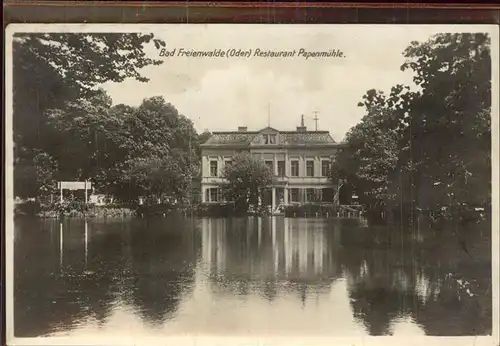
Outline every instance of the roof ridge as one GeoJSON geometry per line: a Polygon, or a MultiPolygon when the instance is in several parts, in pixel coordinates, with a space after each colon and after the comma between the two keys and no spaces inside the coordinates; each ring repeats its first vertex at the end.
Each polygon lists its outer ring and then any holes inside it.
{"type": "MultiPolygon", "coordinates": [[[[322,134],[331,133],[327,130],[323,130],[307,131],[294,131],[292,130],[288,131],[283,131],[275,130],[279,133],[294,134],[303,134],[322,133],[322,134]]],[[[261,132],[262,131],[243,131],[245,132],[239,131],[213,131],[212,134],[257,134],[261,132]]]]}
{"type": "Polygon", "coordinates": [[[257,131],[223,131],[213,131],[212,134],[256,134],[259,132],[257,131]]]}

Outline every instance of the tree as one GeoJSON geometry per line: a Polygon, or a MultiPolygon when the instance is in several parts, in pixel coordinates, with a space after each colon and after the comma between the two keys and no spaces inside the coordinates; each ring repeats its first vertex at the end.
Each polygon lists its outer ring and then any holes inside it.
{"type": "Polygon", "coordinates": [[[398,160],[398,134],[390,128],[394,110],[390,109],[387,98],[381,91],[369,90],[358,105],[366,108],[367,114],[362,121],[348,132],[345,139],[346,147],[342,148],[334,155],[331,172],[331,178],[335,183],[339,179],[346,179],[348,186],[357,193],[360,199],[360,203],[370,209],[379,208],[381,204],[395,197],[389,193],[389,182],[395,171],[398,160]]]}
{"type": "Polygon", "coordinates": [[[204,130],[199,136],[199,140],[200,144],[204,144],[206,142],[211,138],[212,134],[209,130],[204,130]]]}
{"type": "MultiPolygon", "coordinates": [[[[205,131],[198,135],[198,141],[200,144],[204,144],[205,143],[212,137],[212,133],[208,130],[206,129],[205,131]]],[[[201,160],[201,148],[200,146],[198,153],[198,154],[201,160]]]]}
{"type": "Polygon", "coordinates": [[[58,177],[62,180],[83,180],[91,178],[95,181],[107,179],[101,175],[118,160],[123,159],[123,155],[118,155],[120,148],[123,143],[123,136],[120,132],[123,127],[123,117],[114,117],[111,113],[112,100],[103,90],[99,91],[86,99],[82,99],[66,102],[62,108],[47,111],[46,130],[47,138],[46,143],[47,150],[57,161],[59,165],[58,177]]]}
{"type": "Polygon", "coordinates": [[[259,159],[247,153],[238,153],[233,159],[230,165],[226,165],[223,172],[223,176],[227,181],[223,188],[223,192],[227,200],[233,202],[237,210],[242,212],[246,212],[250,205],[259,205],[259,201],[262,197],[263,191],[272,182],[272,173],[269,167],[259,159]]]}
{"type": "Polygon", "coordinates": [[[154,203],[158,200],[163,201],[174,199],[181,201],[186,192],[189,185],[190,176],[186,175],[182,166],[182,161],[177,157],[169,155],[161,158],[156,157],[136,158],[127,162],[129,168],[124,173],[122,180],[130,182],[131,190],[134,196],[145,196],[147,202],[154,203]]]}
{"type": "Polygon", "coordinates": [[[40,198],[45,198],[56,192],[57,192],[57,184],[56,180],[58,169],[57,161],[47,153],[37,150],[32,163],[24,162],[18,168],[17,173],[14,177],[14,181],[15,185],[17,180],[20,187],[16,192],[18,197],[28,198],[34,195],[40,198]]]}
{"type": "Polygon", "coordinates": [[[414,42],[403,52],[408,61],[402,66],[402,70],[411,69],[415,72],[414,82],[422,89],[409,105],[407,120],[407,130],[402,142],[410,146],[402,158],[414,166],[416,188],[428,197],[418,203],[424,208],[435,207],[440,205],[487,204],[491,202],[491,141],[490,137],[491,75],[490,38],[485,34],[439,34],[422,43],[414,42]]]}
{"type": "Polygon", "coordinates": [[[98,191],[111,194],[121,200],[134,200],[139,196],[150,196],[155,199],[170,197],[178,199],[189,190],[190,178],[197,173],[199,165],[199,145],[198,136],[191,121],[179,113],[175,107],[168,103],[161,97],[146,98],[139,107],[131,107],[123,105],[112,106],[112,101],[102,89],[85,99],[66,102],[62,108],[49,111],[46,124],[47,141],[49,153],[58,163],[57,178],[65,180],[91,180],[98,191]]]}
{"type": "Polygon", "coordinates": [[[67,102],[79,102],[99,92],[96,87],[108,81],[120,82],[130,77],[142,81],[148,80],[139,73],[140,69],[149,65],[159,65],[162,61],[148,58],[142,49],[148,44],[153,43],[159,48],[165,43],[154,38],[152,34],[114,33],[101,34],[91,33],[23,33],[14,35],[13,48],[13,124],[15,151],[14,155],[15,161],[14,172],[16,176],[14,191],[23,189],[25,193],[34,195],[36,191],[27,192],[23,185],[29,185],[26,180],[21,179],[23,168],[33,162],[38,150],[47,151],[52,134],[47,128],[47,111],[67,107],[67,102]]]}
{"type": "Polygon", "coordinates": [[[126,156],[118,161],[109,172],[108,185],[111,193],[123,200],[131,200],[144,195],[160,198],[172,197],[178,199],[190,193],[192,179],[199,170],[200,159],[198,155],[200,143],[192,122],[187,118],[179,113],[175,107],[167,102],[161,97],[153,97],[145,100],[138,108],[125,108],[121,105],[119,108],[126,111],[127,116],[124,120],[124,126],[119,132],[116,140],[120,142],[126,156]]]}
{"type": "Polygon", "coordinates": [[[490,39],[486,34],[438,34],[424,42],[413,42],[404,52],[407,61],[401,66],[401,70],[412,69],[415,73],[414,80],[420,90],[414,91],[402,85],[394,85],[388,97],[374,90],[368,91],[360,105],[366,107],[366,116],[346,136],[347,147],[336,155],[332,168],[332,175],[335,179],[339,176],[346,178],[354,185],[366,206],[372,208],[377,205],[388,207],[388,202],[400,206],[404,214],[400,218],[410,220],[416,209],[435,210],[443,207],[483,206],[491,204],[491,147],[490,130],[491,74],[490,39]]]}

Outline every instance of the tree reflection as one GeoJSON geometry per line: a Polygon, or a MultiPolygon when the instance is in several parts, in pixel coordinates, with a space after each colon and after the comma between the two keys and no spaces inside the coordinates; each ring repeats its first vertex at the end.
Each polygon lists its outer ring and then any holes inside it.
{"type": "Polygon", "coordinates": [[[152,324],[161,323],[176,311],[182,295],[189,293],[193,279],[194,260],[196,256],[196,243],[192,224],[187,221],[173,220],[166,222],[162,219],[157,221],[129,220],[125,222],[103,222],[78,220],[56,221],[21,220],[16,222],[14,302],[15,330],[16,337],[28,337],[68,332],[82,325],[93,323],[100,325],[105,323],[113,311],[134,307],[143,319],[152,324]]]}
{"type": "Polygon", "coordinates": [[[381,335],[390,334],[390,325],[396,318],[407,317],[417,322],[428,335],[469,335],[486,334],[491,332],[491,294],[485,294],[490,276],[489,241],[483,238],[470,236],[482,234],[477,230],[469,230],[468,237],[469,246],[476,257],[473,262],[461,249],[453,232],[436,234],[434,230],[420,230],[413,232],[406,230],[382,229],[359,229],[355,231],[350,227],[342,229],[342,261],[346,267],[352,308],[355,316],[363,322],[371,335],[381,335]]]}
{"type": "Polygon", "coordinates": [[[191,291],[194,280],[194,264],[196,256],[195,235],[188,220],[172,220],[166,224],[163,219],[142,222],[135,225],[129,244],[131,252],[132,261],[130,274],[133,281],[131,296],[132,301],[144,320],[154,325],[161,325],[176,312],[183,295],[187,295],[191,291]]]}
{"type": "Polygon", "coordinates": [[[117,250],[106,243],[106,238],[97,238],[92,241],[92,246],[100,257],[87,253],[88,237],[85,242],[85,221],[66,221],[16,220],[15,233],[17,239],[14,250],[15,261],[14,294],[14,325],[16,337],[29,337],[43,335],[49,333],[69,330],[80,321],[91,318],[101,323],[109,314],[113,299],[112,288],[114,280],[112,273],[116,272],[116,264],[112,262],[117,250]]]}

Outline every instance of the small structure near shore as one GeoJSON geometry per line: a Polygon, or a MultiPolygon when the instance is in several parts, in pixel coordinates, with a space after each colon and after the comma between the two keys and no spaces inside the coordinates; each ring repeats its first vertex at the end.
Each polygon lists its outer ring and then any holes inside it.
{"type": "Polygon", "coordinates": [[[60,190],[60,203],[64,203],[64,191],[67,190],[73,191],[84,190],[85,192],[85,203],[88,203],[88,191],[92,189],[92,183],[88,181],[61,181],[57,183],[60,190]]]}
{"type": "Polygon", "coordinates": [[[111,204],[113,204],[114,200],[114,198],[109,196],[105,194],[91,194],[90,196],[89,203],[93,204],[96,206],[103,206],[111,204]]]}

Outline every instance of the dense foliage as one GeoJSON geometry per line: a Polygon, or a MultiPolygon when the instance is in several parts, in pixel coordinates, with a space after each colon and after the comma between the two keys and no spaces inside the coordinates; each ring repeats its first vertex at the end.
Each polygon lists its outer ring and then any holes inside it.
{"type": "Polygon", "coordinates": [[[146,45],[152,43],[159,47],[165,44],[151,35],[135,34],[30,34],[16,35],[13,46],[14,58],[14,89],[15,195],[22,197],[41,197],[55,192],[58,180],[91,180],[99,192],[109,193],[122,200],[129,200],[144,195],[155,199],[167,197],[177,199],[184,195],[190,184],[190,177],[198,172],[199,140],[191,121],[182,115],[161,97],[148,98],[138,107],[119,105],[113,106],[111,98],[102,90],[96,87],[108,81],[120,82],[128,78],[147,81],[140,73],[141,68],[162,63],[147,57],[143,50],[146,45]]]}
{"type": "Polygon", "coordinates": [[[392,213],[396,210],[410,216],[417,210],[439,210],[443,207],[484,206],[491,204],[491,145],[490,130],[491,74],[490,39],[486,34],[439,34],[424,42],[413,42],[404,52],[406,62],[401,66],[401,70],[412,69],[415,73],[414,81],[418,87],[417,92],[401,85],[394,86],[388,96],[376,90],[369,90],[359,105],[366,108],[366,116],[346,136],[347,147],[339,151],[334,160],[332,175],[347,178],[360,197],[361,202],[370,209],[392,213]]]}

